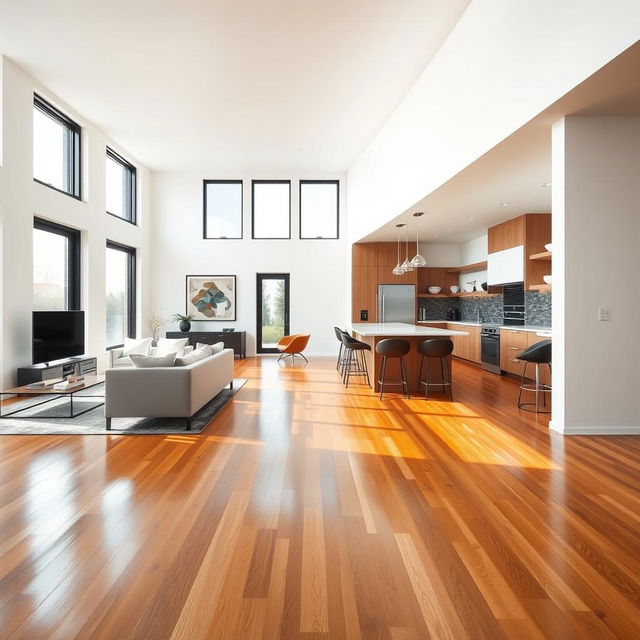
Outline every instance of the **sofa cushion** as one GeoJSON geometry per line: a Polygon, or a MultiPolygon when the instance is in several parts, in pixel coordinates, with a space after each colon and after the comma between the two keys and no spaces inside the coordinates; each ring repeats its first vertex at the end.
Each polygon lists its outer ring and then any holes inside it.
{"type": "Polygon", "coordinates": [[[210,344],[196,343],[196,349],[203,347],[210,347],[212,351],[211,350],[212,354],[218,353],[222,351],[225,347],[224,346],[224,342],[220,342],[212,344],[210,344]]]}
{"type": "Polygon", "coordinates": [[[176,353],[174,352],[160,356],[151,356],[136,354],[131,354],[131,360],[135,368],[173,367],[176,357],[176,353]]]}
{"type": "Polygon", "coordinates": [[[177,357],[182,357],[188,342],[188,338],[173,339],[161,338],[158,341],[155,355],[160,356],[175,352],[177,357]]]}
{"type": "Polygon", "coordinates": [[[150,352],[152,344],[152,338],[136,339],[124,338],[124,347],[122,353],[123,356],[129,356],[133,354],[144,355],[148,355],[150,352]]]}
{"type": "Polygon", "coordinates": [[[207,345],[205,344],[196,349],[191,352],[180,358],[176,358],[174,365],[177,366],[186,366],[194,363],[204,359],[213,355],[211,345],[207,345]]]}

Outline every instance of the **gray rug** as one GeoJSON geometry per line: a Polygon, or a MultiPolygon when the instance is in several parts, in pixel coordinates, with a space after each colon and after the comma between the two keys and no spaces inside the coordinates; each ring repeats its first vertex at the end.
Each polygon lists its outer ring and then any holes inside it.
{"type": "MultiPolygon", "coordinates": [[[[105,424],[103,399],[94,397],[83,397],[83,392],[74,395],[74,411],[79,412],[89,408],[88,413],[69,419],[69,399],[60,398],[38,407],[32,406],[41,399],[31,398],[4,406],[3,411],[11,412],[19,408],[26,408],[24,412],[19,414],[22,418],[9,417],[0,419],[0,435],[108,435],[131,434],[149,435],[201,433],[215,416],[238,391],[246,383],[246,379],[233,379],[233,390],[224,389],[191,418],[191,431],[185,431],[185,418],[113,418],[111,431],[105,430],[105,424]],[[48,417],[43,421],[42,416],[48,417]]],[[[104,383],[87,390],[87,394],[104,397],[104,383]]]]}

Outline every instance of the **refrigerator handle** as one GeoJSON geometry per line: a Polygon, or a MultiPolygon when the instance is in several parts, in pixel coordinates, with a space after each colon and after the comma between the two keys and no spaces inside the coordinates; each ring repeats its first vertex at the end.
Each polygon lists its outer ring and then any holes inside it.
{"type": "Polygon", "coordinates": [[[382,319],[378,321],[385,322],[385,297],[383,293],[381,297],[382,299],[381,305],[382,309],[382,319]]]}

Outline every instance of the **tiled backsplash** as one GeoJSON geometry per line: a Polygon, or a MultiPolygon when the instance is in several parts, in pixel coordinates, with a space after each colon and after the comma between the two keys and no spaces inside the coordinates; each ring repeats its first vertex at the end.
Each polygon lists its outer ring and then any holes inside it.
{"type": "MultiPolygon", "coordinates": [[[[419,307],[427,309],[427,320],[447,320],[447,311],[450,307],[460,310],[461,321],[494,323],[503,324],[503,295],[497,295],[484,298],[478,297],[456,298],[419,298],[419,307]]],[[[525,294],[525,325],[551,327],[551,295],[528,290],[525,294]]]]}

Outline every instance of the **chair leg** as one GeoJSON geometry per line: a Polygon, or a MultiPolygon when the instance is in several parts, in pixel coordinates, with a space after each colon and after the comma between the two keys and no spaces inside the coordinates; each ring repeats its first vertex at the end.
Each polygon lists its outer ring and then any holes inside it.
{"type": "Polygon", "coordinates": [[[307,364],[308,362],[308,361],[306,357],[301,353],[297,354],[304,359],[307,364]]]}
{"type": "Polygon", "coordinates": [[[538,362],[535,365],[535,399],[536,413],[539,413],[540,409],[539,404],[539,391],[540,387],[539,376],[539,371],[540,367],[538,362]]]}
{"type": "Polygon", "coordinates": [[[404,360],[404,357],[400,357],[401,372],[403,384],[403,387],[405,391],[407,398],[410,399],[410,396],[408,386],[408,382],[404,360]]]}
{"type": "Polygon", "coordinates": [[[385,356],[384,355],[382,360],[381,367],[381,376],[379,381],[380,387],[380,400],[382,400],[383,396],[384,381],[385,379],[386,361],[387,357],[385,356]]]}
{"type": "Polygon", "coordinates": [[[440,359],[441,370],[441,374],[442,392],[444,393],[446,387],[445,383],[444,370],[444,365],[443,363],[444,359],[442,356],[440,359]]]}
{"type": "Polygon", "coordinates": [[[338,357],[337,359],[336,370],[339,370],[340,365],[342,356],[343,345],[341,342],[340,345],[338,357]]]}
{"type": "Polygon", "coordinates": [[[522,375],[520,388],[519,392],[518,403],[518,408],[521,408],[521,403],[522,387],[524,384],[526,371],[528,363],[529,362],[525,362],[525,364],[522,375]]]}
{"type": "Polygon", "coordinates": [[[424,359],[424,356],[425,355],[421,354],[418,377],[418,389],[422,380],[422,371],[424,359]]]}
{"type": "Polygon", "coordinates": [[[361,353],[363,365],[363,367],[365,374],[366,380],[369,387],[371,387],[371,384],[368,371],[367,363],[364,350],[361,353]]]}
{"type": "Polygon", "coordinates": [[[425,400],[429,399],[428,398],[428,387],[430,380],[430,364],[431,358],[427,357],[427,373],[426,380],[427,384],[425,386],[425,400]]]}
{"type": "Polygon", "coordinates": [[[450,363],[445,356],[444,361],[446,366],[447,372],[447,377],[449,384],[450,399],[453,403],[452,386],[452,375],[450,363]]]}
{"type": "Polygon", "coordinates": [[[346,388],[348,388],[349,381],[350,377],[352,362],[354,351],[353,349],[350,349],[347,364],[345,380],[346,388]]]}

